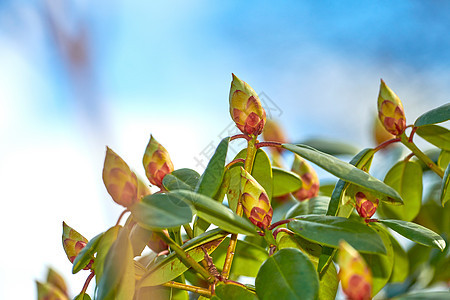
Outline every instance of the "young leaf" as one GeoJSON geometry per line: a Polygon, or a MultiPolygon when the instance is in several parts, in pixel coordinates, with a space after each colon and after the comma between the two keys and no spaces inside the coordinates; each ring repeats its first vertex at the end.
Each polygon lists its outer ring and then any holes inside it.
{"type": "Polygon", "coordinates": [[[415,120],[414,126],[418,127],[444,122],[450,119],[450,103],[448,103],[441,106],[431,110],[423,114],[415,120]]]}
{"type": "Polygon", "coordinates": [[[328,138],[323,138],[321,139],[317,138],[309,139],[301,143],[317,149],[322,152],[335,156],[340,155],[354,155],[359,151],[355,146],[336,140],[332,140],[328,138]]]}
{"type": "Polygon", "coordinates": [[[82,293],[78,295],[73,299],[76,300],[91,300],[91,298],[88,294],[82,293]]]}
{"type": "Polygon", "coordinates": [[[309,300],[317,299],[319,292],[319,281],[313,263],[309,260],[307,256],[297,249],[291,248],[286,248],[279,251],[265,261],[261,267],[256,278],[256,292],[259,299],[269,299],[290,300],[294,299],[309,300]]]}
{"type": "Polygon", "coordinates": [[[225,168],[225,161],[228,149],[228,145],[230,138],[226,137],[221,141],[211,159],[208,164],[197,185],[194,192],[205,195],[209,197],[214,197],[218,190],[222,182],[223,177],[225,168]]]}
{"type": "Polygon", "coordinates": [[[328,154],[319,151],[308,146],[302,145],[282,144],[283,148],[295,153],[310,161],[339,178],[370,190],[387,196],[389,200],[392,204],[401,205],[403,202],[399,194],[393,189],[376,178],[348,163],[342,161],[328,154]]]}
{"type": "Polygon", "coordinates": [[[446,169],[442,182],[441,189],[441,193],[440,198],[442,206],[444,207],[447,201],[448,202],[450,199],[450,187],[449,189],[450,183],[450,164],[449,164],[446,169]]]}
{"type": "Polygon", "coordinates": [[[324,245],[335,248],[339,247],[339,241],[344,240],[358,251],[365,253],[369,253],[386,254],[386,250],[380,237],[374,230],[365,224],[349,219],[341,217],[317,215],[308,215],[292,221],[288,224],[288,228],[292,230],[295,233],[308,240],[324,245]]]}
{"type": "Polygon", "coordinates": [[[114,226],[109,229],[104,233],[97,246],[97,253],[96,257],[94,261],[93,267],[95,271],[96,283],[98,285],[103,274],[105,260],[111,246],[116,239],[121,226],[114,226]]]}
{"type": "Polygon", "coordinates": [[[255,294],[242,286],[234,284],[218,284],[215,291],[217,297],[222,300],[236,299],[243,300],[256,300],[258,299],[255,294]]]}
{"type": "MultiPolygon", "coordinates": [[[[137,203],[130,208],[133,218],[143,227],[151,230],[154,229],[161,229],[174,227],[189,223],[192,219],[192,211],[187,203],[172,195],[172,193],[159,193],[145,196],[141,202],[137,203]]],[[[183,190],[175,190],[178,191],[185,191],[183,190]]]]}
{"type": "Polygon", "coordinates": [[[94,254],[97,252],[97,247],[104,233],[100,233],[89,241],[86,245],[80,252],[75,259],[73,263],[72,273],[75,274],[86,267],[94,258],[94,254]]]}
{"type": "Polygon", "coordinates": [[[313,198],[300,202],[294,205],[286,214],[286,218],[291,218],[302,215],[314,214],[317,215],[324,215],[326,214],[330,198],[321,196],[318,196],[313,198]]]}
{"type": "Polygon", "coordinates": [[[438,300],[436,299],[443,300],[450,300],[450,292],[448,291],[420,291],[418,292],[417,291],[406,294],[393,298],[393,300],[438,300]]]}
{"type": "Polygon", "coordinates": [[[122,228],[119,232],[116,240],[111,246],[105,259],[103,276],[101,278],[97,288],[97,299],[133,299],[135,282],[134,273],[133,251],[128,236],[129,232],[126,228],[122,228]]]}
{"type": "Polygon", "coordinates": [[[300,177],[296,174],[292,172],[284,170],[284,169],[276,167],[272,167],[273,179],[273,188],[272,197],[278,197],[296,191],[302,187],[302,181],[300,177]]]}
{"type": "Polygon", "coordinates": [[[430,143],[441,149],[445,150],[450,151],[450,130],[440,126],[434,125],[428,125],[426,126],[418,127],[415,134],[417,134],[430,143]]]}
{"type": "Polygon", "coordinates": [[[439,155],[437,163],[440,168],[446,169],[450,162],[450,151],[442,150],[440,154],[439,155]]]}
{"type": "Polygon", "coordinates": [[[169,194],[194,206],[199,217],[231,233],[238,233],[248,235],[253,235],[256,233],[255,228],[250,222],[232,212],[229,208],[209,197],[185,190],[177,190],[169,194]]]}
{"type": "Polygon", "coordinates": [[[397,240],[387,231],[386,231],[389,235],[390,240],[392,244],[394,253],[394,263],[393,268],[389,282],[392,283],[401,283],[405,281],[408,276],[409,270],[409,262],[408,257],[406,252],[397,240]]]}
{"type": "Polygon", "coordinates": [[[252,177],[256,179],[260,185],[264,188],[269,198],[272,199],[273,187],[273,179],[272,168],[270,160],[265,151],[259,148],[256,153],[252,171],[251,173],[252,177]]]}
{"type": "MultiPolygon", "coordinates": [[[[155,264],[151,265],[146,273],[140,279],[137,284],[138,287],[156,286],[162,284],[179,276],[185,272],[189,267],[184,264],[174,252],[173,252],[155,264]]],[[[208,254],[212,253],[222,241],[228,233],[219,229],[213,229],[189,241],[182,245],[182,249],[197,262],[204,259],[204,253],[201,247],[203,246],[208,254]]]]}
{"type": "Polygon", "coordinates": [[[401,196],[404,201],[404,206],[396,206],[386,205],[385,203],[381,203],[380,208],[383,214],[390,218],[400,219],[406,221],[412,221],[420,211],[422,199],[422,168],[417,162],[411,161],[400,161],[389,170],[385,177],[384,182],[395,189],[401,196]]]}
{"type": "Polygon", "coordinates": [[[165,175],[162,182],[166,190],[173,191],[171,190],[181,189],[194,190],[198,182],[200,175],[196,171],[186,168],[182,168],[184,169],[179,169],[165,175]]]}
{"type": "Polygon", "coordinates": [[[440,249],[442,252],[444,249],[446,244],[444,240],[441,236],[434,232],[420,225],[410,222],[399,220],[380,220],[380,222],[398,233],[411,240],[418,243],[423,245],[440,249]]]}

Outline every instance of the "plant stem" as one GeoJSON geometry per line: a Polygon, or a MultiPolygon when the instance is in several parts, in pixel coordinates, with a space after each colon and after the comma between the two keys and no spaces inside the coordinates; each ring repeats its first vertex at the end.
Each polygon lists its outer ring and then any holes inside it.
{"type": "Polygon", "coordinates": [[[273,234],[272,236],[272,231],[268,230],[269,231],[265,231],[264,239],[265,239],[270,249],[274,247],[276,248],[277,244],[275,240],[273,234]]]}
{"type": "Polygon", "coordinates": [[[249,141],[253,138],[245,134],[237,134],[239,135],[235,135],[231,137],[230,136],[230,141],[240,138],[243,138],[247,140],[248,141],[249,141]]]}
{"type": "Polygon", "coordinates": [[[236,159],[232,161],[225,166],[225,169],[228,169],[233,165],[240,162],[245,162],[245,160],[243,159],[236,159]]]}
{"type": "Polygon", "coordinates": [[[127,210],[126,208],[120,215],[116,223],[116,227],[117,226],[119,225],[122,218],[127,212],[129,212],[128,208],[127,210]]]}
{"type": "Polygon", "coordinates": [[[270,230],[271,230],[278,226],[286,224],[294,220],[296,220],[292,218],[290,219],[281,220],[279,221],[274,223],[267,228],[270,230]]]}
{"type": "Polygon", "coordinates": [[[438,166],[426,155],[412,142],[410,142],[408,137],[407,137],[405,133],[403,133],[400,137],[402,143],[413,152],[415,156],[421,160],[433,171],[439,176],[440,176],[442,179],[444,175],[444,171],[438,166]]]}
{"type": "Polygon", "coordinates": [[[91,281],[95,274],[96,273],[92,270],[88,277],[87,278],[85,283],[80,294],[85,293],[90,283],[90,281],[91,281]]]}
{"type": "MultiPolygon", "coordinates": [[[[228,247],[224,265],[222,272],[222,276],[224,279],[228,279],[231,267],[237,242],[237,234],[232,234],[230,238],[230,242],[228,247]]],[[[247,152],[245,161],[244,168],[247,172],[251,174],[252,169],[257,149],[255,146],[257,140],[257,136],[252,136],[251,140],[248,140],[247,152]]],[[[236,211],[236,215],[242,216],[243,211],[242,206],[240,199],[239,199],[236,211]]]]}
{"type": "Polygon", "coordinates": [[[258,149],[262,147],[274,147],[281,148],[282,146],[282,144],[278,142],[271,141],[268,141],[264,142],[260,142],[255,145],[256,148],[258,149]]]}
{"type": "Polygon", "coordinates": [[[176,282],[174,281],[170,281],[163,284],[161,285],[168,287],[185,290],[188,291],[196,293],[207,297],[211,297],[211,293],[210,290],[195,286],[193,286],[176,282]]]}
{"type": "Polygon", "coordinates": [[[166,242],[170,247],[181,259],[185,264],[189,265],[196,271],[202,275],[207,281],[211,283],[215,281],[214,280],[206,269],[205,269],[198,263],[187,253],[177,244],[169,236],[162,232],[157,232],[158,236],[166,242]]]}
{"type": "Polygon", "coordinates": [[[183,227],[184,228],[187,235],[188,235],[189,239],[192,239],[194,236],[192,229],[189,224],[184,224],[183,227]]]}
{"type": "Polygon", "coordinates": [[[400,140],[400,138],[393,138],[395,139],[391,139],[384,142],[380,144],[375,148],[374,147],[375,152],[376,152],[384,148],[393,143],[401,141],[400,140]]]}

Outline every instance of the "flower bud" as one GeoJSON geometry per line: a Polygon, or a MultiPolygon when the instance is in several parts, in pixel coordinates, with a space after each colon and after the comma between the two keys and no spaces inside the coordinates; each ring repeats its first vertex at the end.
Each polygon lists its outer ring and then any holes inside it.
{"type": "MultiPolygon", "coordinates": [[[[377,146],[384,142],[391,139],[395,138],[395,136],[388,132],[384,127],[379,118],[375,118],[374,120],[373,129],[374,138],[377,146]]],[[[384,149],[386,148],[381,148],[384,149]]]]}
{"type": "Polygon", "coordinates": [[[137,192],[138,186],[138,180],[135,173],[131,171],[129,167],[121,157],[117,155],[114,151],[107,147],[107,150],[104,163],[103,174],[103,181],[108,192],[116,203],[125,207],[129,207],[138,201],[138,196],[137,192]]]}
{"type": "Polygon", "coordinates": [[[257,94],[248,84],[241,80],[232,73],[233,79],[231,85],[229,99],[231,117],[241,132],[248,135],[254,135],[258,136],[263,130],[266,120],[266,113],[262,106],[257,94]]]}
{"type": "Polygon", "coordinates": [[[340,269],[338,276],[341,281],[342,288],[344,292],[350,300],[367,300],[371,299],[372,281],[372,274],[366,263],[357,251],[345,241],[340,242],[338,261],[340,269]]]}
{"type": "Polygon", "coordinates": [[[271,223],[273,214],[273,210],[269,201],[269,199],[264,189],[246,170],[241,167],[241,201],[245,215],[247,216],[252,223],[262,229],[269,227],[271,223]]]}
{"type": "Polygon", "coordinates": [[[299,175],[302,181],[302,187],[297,191],[292,193],[297,200],[301,201],[315,197],[318,195],[320,183],[316,172],[304,159],[297,155],[295,157],[291,170],[295,173],[299,175]]]}
{"type": "MultiPolygon", "coordinates": [[[[152,234],[148,243],[147,242],[148,247],[154,251],[155,253],[159,253],[165,250],[168,250],[168,245],[161,239],[157,233],[153,232],[152,233],[152,234]]],[[[167,233],[167,230],[163,230],[163,231],[167,233]]]]}
{"type": "Polygon", "coordinates": [[[53,269],[49,267],[48,272],[47,279],[47,283],[48,283],[54,286],[60,290],[63,294],[68,295],[68,289],[65,281],[61,275],[53,269]]]}
{"type": "Polygon", "coordinates": [[[61,291],[56,287],[53,285],[49,283],[43,283],[36,281],[37,287],[38,296],[37,299],[40,300],[68,300],[69,298],[61,291]]]}
{"type": "Polygon", "coordinates": [[[386,130],[390,133],[396,136],[401,134],[405,131],[406,127],[406,120],[403,107],[401,102],[398,96],[387,86],[382,79],[378,98],[378,115],[381,122],[386,130]]]}
{"type": "Polygon", "coordinates": [[[364,193],[359,191],[355,195],[355,203],[356,209],[358,213],[362,218],[367,219],[371,218],[375,213],[377,209],[380,200],[374,197],[369,193],[364,194],[364,193]]]}
{"type": "MultiPolygon", "coordinates": [[[[271,119],[267,119],[262,133],[265,141],[273,141],[282,143],[287,143],[287,140],[284,132],[280,125],[275,121],[271,119]]],[[[284,148],[274,148],[277,150],[281,150],[284,148]]]]}
{"type": "MultiPolygon", "coordinates": [[[[63,233],[62,237],[63,247],[66,254],[72,264],[76,257],[79,253],[87,244],[88,240],[79,233],[69,226],[63,221],[63,233]]],[[[89,269],[87,266],[85,269],[89,269]]],[[[90,263],[88,266],[90,267],[90,263]]]]}
{"type": "Polygon", "coordinates": [[[151,183],[161,188],[162,186],[162,181],[165,175],[173,171],[174,167],[169,155],[169,154],[165,148],[153,138],[151,134],[150,140],[145,151],[143,159],[143,163],[146,173],[147,177],[151,183]]]}

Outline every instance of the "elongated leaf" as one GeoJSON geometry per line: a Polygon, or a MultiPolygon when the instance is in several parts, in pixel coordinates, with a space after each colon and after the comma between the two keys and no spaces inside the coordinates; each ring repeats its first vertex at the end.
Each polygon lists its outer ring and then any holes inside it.
{"type": "Polygon", "coordinates": [[[400,161],[392,167],[386,175],[384,182],[395,189],[401,196],[404,201],[404,206],[393,206],[382,203],[380,205],[381,212],[389,218],[394,218],[406,221],[412,221],[420,211],[422,199],[422,168],[417,162],[409,161],[400,161]]]}
{"type": "MultiPolygon", "coordinates": [[[[316,269],[317,268],[320,255],[322,251],[322,247],[318,244],[308,241],[297,235],[290,235],[281,231],[277,236],[278,249],[290,248],[294,248],[298,249],[308,256],[308,257],[314,265],[316,269]]],[[[336,269],[333,263],[329,265],[329,266],[319,278],[319,300],[334,300],[338,289],[339,281],[336,269]]]]}
{"type": "Polygon", "coordinates": [[[241,300],[256,300],[258,299],[254,293],[243,287],[239,285],[233,284],[218,284],[215,291],[218,299],[225,300],[234,300],[232,299],[241,300]]]}
{"type": "Polygon", "coordinates": [[[362,254],[362,256],[372,272],[372,297],[374,296],[386,285],[390,278],[392,273],[394,262],[394,252],[393,248],[392,243],[387,232],[385,228],[378,224],[371,224],[372,229],[374,229],[378,234],[380,236],[387,251],[387,255],[371,254],[362,254]]]}
{"type": "Polygon", "coordinates": [[[251,174],[265,190],[269,198],[272,199],[273,187],[273,179],[272,168],[270,160],[265,151],[258,149],[256,153],[251,174]]]}
{"type": "Polygon", "coordinates": [[[335,140],[330,140],[329,138],[325,138],[321,139],[316,138],[314,139],[310,139],[302,142],[301,144],[304,144],[319,150],[320,151],[334,156],[339,155],[354,155],[359,151],[355,146],[335,140]]]}
{"type": "Polygon", "coordinates": [[[448,103],[441,106],[431,110],[423,114],[418,118],[416,120],[414,124],[414,126],[418,127],[428,125],[444,122],[450,119],[450,103],[448,103]]]}
{"type": "Polygon", "coordinates": [[[105,262],[106,257],[109,251],[111,246],[117,238],[118,233],[121,226],[114,226],[107,230],[103,235],[97,247],[97,253],[96,257],[94,261],[94,266],[96,281],[97,285],[98,285],[103,274],[105,262]]]}
{"type": "Polygon", "coordinates": [[[435,125],[429,125],[427,126],[418,127],[415,133],[417,134],[430,143],[441,149],[449,151],[450,149],[450,130],[447,129],[443,127],[435,125]]]}
{"type": "MultiPolygon", "coordinates": [[[[192,219],[192,211],[187,203],[169,193],[159,193],[145,196],[141,202],[137,203],[130,208],[134,219],[143,227],[151,230],[154,229],[161,229],[174,227],[189,223],[192,219]]],[[[175,190],[178,191],[185,191],[183,190],[175,190]]]]}
{"type": "Polygon", "coordinates": [[[261,267],[256,278],[256,292],[259,299],[273,299],[286,300],[298,299],[305,300],[312,299],[317,299],[319,291],[319,281],[313,263],[309,260],[307,256],[297,249],[291,248],[286,248],[279,251],[265,261],[261,267]]]}
{"type": "Polygon", "coordinates": [[[344,180],[365,188],[369,190],[377,192],[387,196],[387,197],[392,204],[402,204],[403,202],[399,194],[393,189],[376,178],[348,163],[342,161],[332,156],[305,145],[301,145],[283,144],[282,147],[297,154],[314,163],[330,173],[344,180]]]}
{"type": "Polygon", "coordinates": [[[341,217],[317,215],[310,215],[301,217],[289,223],[287,227],[295,233],[308,240],[324,245],[335,248],[339,247],[339,241],[344,240],[357,250],[364,253],[386,254],[386,250],[380,237],[372,228],[362,223],[349,219],[341,217]]]}
{"type": "Polygon", "coordinates": [[[298,203],[293,206],[286,214],[286,218],[291,218],[302,215],[307,215],[311,214],[320,215],[324,215],[326,214],[330,198],[321,196],[318,196],[298,203]]]}
{"type": "Polygon", "coordinates": [[[133,250],[133,257],[141,255],[142,252],[150,240],[152,236],[153,232],[140,226],[139,224],[135,224],[131,230],[130,233],[130,240],[133,250]]]}
{"type": "Polygon", "coordinates": [[[231,233],[253,235],[256,233],[255,226],[245,219],[232,212],[229,208],[209,197],[185,190],[178,190],[170,193],[171,195],[191,204],[195,207],[197,215],[201,218],[231,233]]]}
{"type": "Polygon", "coordinates": [[[228,149],[228,145],[230,138],[226,137],[221,141],[212,157],[207,166],[199,181],[195,190],[196,192],[207,196],[212,198],[217,192],[222,182],[223,177],[225,168],[225,161],[228,149]]]}
{"type": "Polygon", "coordinates": [[[97,252],[97,248],[98,244],[103,236],[103,233],[100,233],[89,241],[86,245],[79,253],[76,257],[73,263],[72,273],[75,274],[86,267],[88,265],[90,261],[94,259],[94,254],[97,252]]]}
{"type": "Polygon", "coordinates": [[[237,207],[240,195],[240,187],[241,171],[240,167],[245,165],[238,163],[234,165],[226,172],[230,172],[230,181],[229,186],[227,192],[227,198],[228,204],[232,211],[236,212],[237,207]]]}
{"type": "Polygon", "coordinates": [[[442,206],[444,207],[446,203],[450,200],[450,187],[449,189],[450,183],[450,164],[449,164],[446,169],[442,182],[441,189],[441,193],[440,198],[442,206]]]}
{"type": "Polygon", "coordinates": [[[399,220],[380,220],[380,222],[398,233],[411,240],[418,243],[423,245],[440,249],[443,251],[446,244],[444,240],[441,236],[434,232],[420,225],[410,222],[399,220]]]}
{"type": "Polygon", "coordinates": [[[178,189],[194,190],[197,185],[200,175],[194,170],[186,168],[182,168],[184,169],[179,169],[172,172],[166,175],[163,179],[163,184],[166,189],[170,191],[178,189]]]}
{"type": "Polygon", "coordinates": [[[446,169],[450,162],[450,151],[442,150],[438,158],[438,160],[437,162],[439,167],[446,169]]]}
{"type": "MultiPolygon", "coordinates": [[[[241,276],[256,277],[258,271],[261,265],[268,257],[268,252],[263,248],[243,240],[237,240],[237,246],[236,244],[235,254],[230,272],[230,275],[236,277],[241,276]]],[[[230,239],[227,237],[224,242],[220,244],[216,251],[215,250],[211,256],[215,264],[221,272],[224,263],[230,239]]]]}
{"type": "Polygon", "coordinates": [[[450,292],[448,291],[421,291],[419,292],[414,292],[403,295],[393,298],[395,300],[446,300],[450,300],[450,292]]]}
{"type": "Polygon", "coordinates": [[[397,240],[388,232],[393,248],[394,254],[394,264],[393,268],[389,282],[394,283],[400,283],[405,281],[408,275],[409,271],[409,262],[408,257],[406,252],[397,240]]]}
{"type": "Polygon", "coordinates": [[[275,197],[281,196],[296,191],[302,187],[302,181],[300,177],[296,173],[290,172],[280,168],[272,167],[273,177],[273,189],[272,196],[275,197]]]}
{"type": "Polygon", "coordinates": [[[98,285],[96,298],[100,300],[105,299],[133,299],[134,291],[134,267],[132,247],[128,237],[129,232],[126,228],[122,228],[119,232],[116,240],[112,245],[106,256],[103,275],[98,285]]]}
{"type": "MultiPolygon", "coordinates": [[[[147,272],[140,279],[137,284],[138,287],[143,287],[160,285],[177,277],[184,273],[189,267],[184,264],[178,257],[174,251],[166,257],[155,264],[150,266],[147,272]]],[[[182,249],[197,262],[204,259],[204,253],[201,247],[202,245],[209,255],[214,251],[228,233],[219,229],[213,229],[189,241],[182,245],[182,249]]]]}

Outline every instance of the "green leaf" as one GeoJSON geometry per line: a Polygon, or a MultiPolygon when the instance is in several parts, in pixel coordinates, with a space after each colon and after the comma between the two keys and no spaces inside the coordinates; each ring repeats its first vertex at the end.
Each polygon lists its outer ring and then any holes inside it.
{"type": "Polygon", "coordinates": [[[319,281],[313,263],[309,260],[307,256],[297,249],[291,248],[286,248],[279,251],[265,261],[261,267],[256,278],[256,292],[259,299],[272,299],[285,300],[299,299],[304,300],[313,299],[317,299],[319,292],[319,281]]]}
{"type": "Polygon", "coordinates": [[[372,272],[372,297],[374,296],[386,285],[390,278],[392,273],[394,261],[394,252],[391,240],[386,230],[380,225],[375,223],[370,227],[375,230],[378,234],[382,240],[385,247],[387,251],[387,255],[371,254],[361,254],[367,264],[372,272]]]}
{"type": "Polygon", "coordinates": [[[241,173],[240,166],[245,166],[241,163],[236,163],[236,164],[232,166],[229,170],[226,171],[230,173],[230,182],[229,187],[227,191],[227,198],[228,204],[232,211],[236,213],[237,205],[239,200],[240,194],[240,185],[241,173]]]}
{"type": "Polygon", "coordinates": [[[439,155],[437,163],[440,168],[446,169],[450,162],[450,151],[442,150],[439,155]]]}
{"type": "Polygon", "coordinates": [[[78,295],[73,299],[76,300],[91,300],[91,298],[88,294],[82,293],[78,295]]]}
{"type": "Polygon", "coordinates": [[[273,188],[272,197],[278,197],[296,191],[302,187],[302,181],[300,177],[296,173],[290,172],[280,168],[276,167],[272,167],[273,179],[273,188]]]}
{"type": "Polygon", "coordinates": [[[226,137],[221,141],[212,157],[207,166],[199,181],[195,190],[198,193],[205,195],[209,197],[214,197],[218,190],[222,182],[223,177],[225,168],[225,161],[228,149],[228,145],[230,138],[226,137]]]}
{"type": "Polygon", "coordinates": [[[302,142],[301,144],[304,144],[314,148],[320,151],[334,156],[339,155],[355,155],[358,151],[358,149],[352,145],[335,140],[330,140],[329,138],[323,139],[310,139],[302,142]]]}
{"type": "MultiPolygon", "coordinates": [[[[297,235],[290,235],[281,231],[277,236],[278,249],[289,248],[294,248],[298,249],[308,256],[308,257],[314,265],[316,269],[319,261],[319,256],[322,251],[322,247],[318,244],[308,241],[297,235]]],[[[334,300],[338,289],[339,281],[336,269],[334,264],[330,264],[323,274],[319,278],[319,300],[334,300]]]]}
{"type": "Polygon", "coordinates": [[[170,191],[178,189],[194,190],[198,182],[200,175],[196,171],[186,168],[182,168],[184,169],[179,169],[172,172],[166,175],[163,179],[163,184],[166,189],[170,191]]]}
{"type": "Polygon", "coordinates": [[[119,232],[116,240],[112,245],[106,257],[104,267],[104,271],[97,288],[97,299],[101,300],[104,299],[133,299],[135,287],[134,269],[133,252],[131,244],[128,237],[129,232],[126,228],[122,228],[119,232]]]}
{"type": "Polygon", "coordinates": [[[393,298],[395,300],[438,300],[436,299],[443,300],[450,300],[450,292],[448,291],[422,291],[420,292],[414,292],[403,295],[393,298]]]}
{"type": "MultiPolygon", "coordinates": [[[[175,227],[191,222],[192,218],[192,211],[187,203],[172,195],[172,193],[157,193],[145,197],[139,202],[134,205],[130,208],[134,219],[143,227],[151,230],[156,229],[161,229],[175,227]]],[[[184,190],[175,190],[178,191],[186,191],[184,190]]]]}
{"type": "Polygon", "coordinates": [[[389,170],[385,177],[384,182],[396,190],[404,200],[404,206],[395,206],[387,205],[384,203],[380,203],[380,209],[383,214],[389,218],[400,219],[406,221],[412,221],[418,214],[421,207],[423,187],[422,186],[422,169],[419,163],[412,161],[400,161],[389,170]]]}
{"type": "Polygon", "coordinates": [[[301,217],[289,223],[287,227],[295,233],[306,239],[326,246],[335,248],[339,247],[339,241],[343,239],[359,252],[381,254],[386,254],[386,250],[380,237],[374,230],[365,224],[349,219],[341,217],[317,215],[310,215],[301,217]]]}
{"type": "Polygon", "coordinates": [[[237,215],[224,205],[207,196],[184,190],[178,190],[170,193],[171,195],[191,204],[195,207],[197,215],[201,218],[231,233],[250,235],[254,235],[256,233],[255,226],[245,219],[237,215]]]}
{"type": "MultiPolygon", "coordinates": [[[[174,251],[165,258],[150,266],[148,270],[140,279],[137,284],[138,287],[143,287],[160,285],[177,277],[184,273],[190,267],[183,264],[174,251]]],[[[180,247],[191,257],[198,262],[204,259],[204,253],[201,247],[202,245],[209,255],[214,251],[228,233],[219,229],[214,229],[190,240],[180,247]]]]}
{"type": "Polygon", "coordinates": [[[394,254],[394,264],[393,268],[389,282],[394,283],[401,283],[405,281],[408,275],[409,271],[409,262],[408,257],[406,252],[397,240],[388,232],[393,248],[394,254]]]}
{"type": "Polygon", "coordinates": [[[90,261],[94,259],[94,254],[97,252],[97,248],[98,244],[103,236],[103,233],[100,233],[89,241],[86,245],[79,253],[76,257],[73,263],[72,273],[75,274],[86,267],[90,262],[90,261]]]}
{"type": "Polygon", "coordinates": [[[448,103],[441,106],[431,110],[423,114],[415,120],[414,126],[418,127],[428,125],[444,122],[450,119],[450,103],[448,103]]]}
{"type": "Polygon", "coordinates": [[[443,250],[446,244],[443,238],[436,233],[420,225],[410,222],[399,220],[378,220],[383,224],[400,234],[409,239],[420,244],[436,248],[443,250]]]}
{"type": "Polygon", "coordinates": [[[302,215],[314,214],[317,215],[324,215],[326,214],[330,198],[321,196],[318,196],[298,203],[293,206],[286,214],[286,218],[291,218],[302,215]]]}
{"type": "Polygon", "coordinates": [[[427,125],[429,126],[418,127],[416,131],[416,135],[417,134],[430,143],[441,149],[449,151],[450,149],[450,130],[447,129],[443,127],[435,125],[427,125]]]}
{"type": "Polygon", "coordinates": [[[222,300],[256,300],[258,299],[255,294],[242,286],[234,284],[218,284],[215,291],[217,297],[222,300]]]}
{"type": "Polygon", "coordinates": [[[270,160],[265,151],[258,149],[256,153],[251,174],[256,180],[264,189],[269,198],[272,199],[273,189],[273,179],[272,168],[270,160]]]}
{"type": "MultiPolygon", "coordinates": [[[[241,276],[256,277],[258,271],[262,263],[268,258],[268,254],[266,250],[261,247],[248,242],[244,240],[237,240],[237,246],[236,244],[235,254],[230,272],[231,275],[236,277],[241,276]]],[[[224,242],[220,244],[216,251],[211,255],[216,266],[221,270],[224,264],[227,251],[230,239],[227,237],[224,242]]]]}
{"type": "Polygon", "coordinates": [[[114,226],[107,230],[103,235],[97,247],[97,254],[93,266],[95,271],[96,277],[96,281],[97,285],[98,285],[103,274],[105,260],[111,246],[116,239],[121,226],[114,226]]]}
{"type": "Polygon", "coordinates": [[[328,154],[326,154],[308,146],[302,145],[282,144],[283,148],[293,152],[314,163],[325,170],[339,178],[365,188],[372,191],[380,193],[387,196],[389,201],[393,204],[401,205],[403,202],[400,196],[396,191],[376,178],[348,163],[342,161],[328,154]]]}
{"type": "Polygon", "coordinates": [[[450,188],[449,190],[450,182],[450,164],[449,164],[446,169],[442,182],[441,189],[441,193],[440,198],[442,206],[444,207],[447,201],[448,202],[450,199],[450,188]]]}

